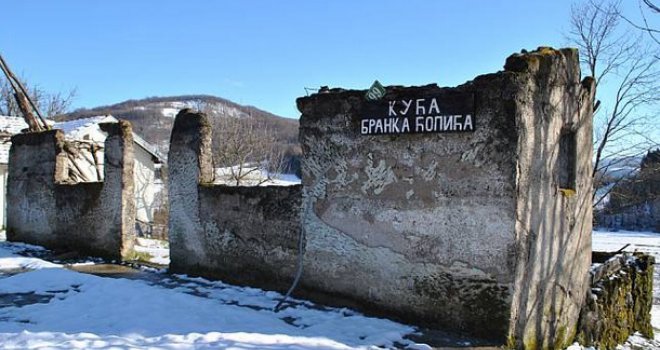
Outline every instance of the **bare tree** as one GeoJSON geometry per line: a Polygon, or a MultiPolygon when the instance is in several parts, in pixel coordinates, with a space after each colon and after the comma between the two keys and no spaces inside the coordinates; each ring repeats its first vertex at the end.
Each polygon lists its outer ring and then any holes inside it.
{"type": "Polygon", "coordinates": [[[233,117],[224,115],[222,107],[218,113],[217,108],[201,102],[195,106],[199,111],[206,113],[213,119],[213,158],[216,171],[216,181],[237,186],[257,186],[270,181],[281,172],[284,164],[283,151],[277,144],[274,134],[264,125],[250,115],[241,117],[233,117]]]}
{"type": "MultiPolygon", "coordinates": [[[[655,43],[660,45],[660,41],[659,37],[660,33],[660,30],[650,26],[648,18],[651,16],[655,16],[660,14],[660,6],[655,4],[650,0],[638,0],[639,8],[639,12],[641,19],[638,21],[634,21],[624,14],[619,11],[618,16],[625,20],[628,24],[637,29],[647,34],[649,38],[655,42],[655,43]]],[[[655,58],[658,58],[657,54],[655,58]]]]}
{"type": "Polygon", "coordinates": [[[601,191],[594,191],[594,205],[600,204],[613,187],[611,182],[618,179],[608,179],[607,175],[612,168],[619,167],[630,159],[639,157],[658,144],[649,131],[656,127],[658,114],[657,105],[660,100],[660,74],[657,57],[659,49],[648,43],[643,34],[633,33],[621,23],[622,13],[619,1],[591,1],[572,6],[571,28],[567,38],[580,49],[582,66],[596,81],[598,101],[594,107],[594,145],[595,153],[593,173],[595,189],[601,188],[610,183],[609,190],[601,191]]]}
{"type": "MultiPolygon", "coordinates": [[[[74,88],[65,93],[60,92],[54,93],[49,93],[35,85],[27,88],[30,97],[42,113],[47,118],[52,118],[58,115],[68,112],[77,93],[74,88]]],[[[0,77],[0,115],[16,116],[20,116],[21,113],[14,97],[14,92],[9,82],[4,77],[0,77]]],[[[21,79],[23,85],[27,87],[25,79],[21,79]]]]}

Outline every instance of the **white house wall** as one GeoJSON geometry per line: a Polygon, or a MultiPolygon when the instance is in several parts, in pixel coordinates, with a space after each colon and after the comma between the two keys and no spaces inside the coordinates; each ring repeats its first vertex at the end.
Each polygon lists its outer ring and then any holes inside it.
{"type": "Polygon", "coordinates": [[[136,211],[136,220],[144,222],[153,222],[154,215],[154,211],[157,207],[158,203],[155,202],[157,193],[161,191],[162,187],[161,181],[156,179],[156,170],[155,165],[152,159],[152,155],[147,152],[141,147],[138,146],[134,148],[134,165],[135,187],[136,211]]]}
{"type": "Polygon", "coordinates": [[[6,226],[6,192],[7,180],[8,166],[5,164],[0,164],[0,224],[2,229],[4,230],[6,226]]]}

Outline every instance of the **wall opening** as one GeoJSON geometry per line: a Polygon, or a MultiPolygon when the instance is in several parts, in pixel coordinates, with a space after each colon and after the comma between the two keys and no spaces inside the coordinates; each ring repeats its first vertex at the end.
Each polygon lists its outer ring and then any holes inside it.
{"type": "Polygon", "coordinates": [[[576,149],[577,147],[576,132],[571,130],[562,130],[559,143],[559,152],[557,168],[558,170],[558,186],[562,189],[576,190],[576,171],[577,153],[576,149]]]}

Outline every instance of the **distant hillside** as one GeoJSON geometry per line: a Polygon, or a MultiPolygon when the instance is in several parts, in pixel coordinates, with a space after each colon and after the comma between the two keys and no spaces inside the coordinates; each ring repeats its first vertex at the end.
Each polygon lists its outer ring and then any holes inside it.
{"type": "Polygon", "coordinates": [[[164,154],[168,152],[170,134],[174,119],[180,109],[189,108],[205,111],[211,118],[238,118],[250,120],[257,128],[270,130],[276,142],[276,147],[283,150],[287,157],[287,161],[296,164],[300,149],[298,145],[298,121],[278,116],[252,106],[244,106],[222,98],[208,95],[184,95],[186,96],[152,97],[139,100],[130,100],[112,105],[98,107],[90,109],[80,109],[59,117],[58,120],[70,120],[101,115],[112,115],[117,118],[131,121],[135,132],[154,145],[164,154]]]}
{"type": "Polygon", "coordinates": [[[652,230],[660,233],[660,148],[653,151],[649,151],[639,163],[636,172],[630,176],[624,178],[612,185],[609,197],[603,208],[595,213],[598,225],[612,229],[643,230],[652,230]]]}

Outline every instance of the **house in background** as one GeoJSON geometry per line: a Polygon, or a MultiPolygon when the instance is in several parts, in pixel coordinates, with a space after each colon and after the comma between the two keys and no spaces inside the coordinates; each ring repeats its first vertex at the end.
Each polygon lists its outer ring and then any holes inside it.
{"type": "Polygon", "coordinates": [[[11,136],[20,132],[28,127],[23,118],[6,116],[0,116],[0,225],[3,230],[6,226],[6,193],[8,169],[9,151],[11,144],[11,136]]]}
{"type": "MultiPolygon", "coordinates": [[[[166,159],[156,150],[157,149],[133,132],[134,148],[134,162],[136,217],[136,228],[138,236],[152,236],[156,238],[166,239],[166,189],[162,176],[166,159]]],[[[94,117],[61,122],[50,123],[53,129],[59,129],[63,131],[67,140],[76,144],[79,151],[74,156],[70,156],[69,166],[72,174],[71,178],[78,182],[94,182],[103,180],[103,147],[106,135],[100,128],[99,124],[119,121],[112,116],[98,116],[94,117]]],[[[5,212],[6,184],[9,149],[11,145],[11,136],[20,132],[28,127],[23,118],[0,116],[0,193],[2,224],[3,229],[6,222],[5,212]]]]}

